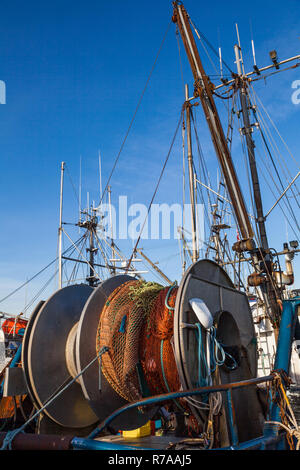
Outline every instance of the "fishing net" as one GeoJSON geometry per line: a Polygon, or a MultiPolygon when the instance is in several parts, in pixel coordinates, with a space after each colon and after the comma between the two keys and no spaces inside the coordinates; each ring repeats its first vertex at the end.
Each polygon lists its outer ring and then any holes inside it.
{"type": "MultiPolygon", "coordinates": [[[[155,283],[135,280],[124,283],[109,296],[101,313],[97,332],[96,349],[98,354],[103,347],[108,347],[108,352],[99,359],[101,369],[106,379],[115,391],[127,401],[132,402],[145,397],[178,391],[182,388],[180,381],[175,359],[173,338],[174,332],[174,317],[176,297],[178,290],[176,285],[165,287],[155,283]]],[[[183,412],[190,417],[188,427],[194,431],[198,429],[197,420],[193,418],[187,399],[175,399],[164,402],[164,406],[168,409],[183,412]]]]}
{"type": "Polygon", "coordinates": [[[151,393],[153,395],[180,390],[180,383],[174,356],[173,343],[173,329],[175,302],[178,288],[171,286],[163,289],[158,293],[150,313],[147,320],[144,324],[140,342],[140,356],[144,374],[151,393]]]}
{"type": "Polygon", "coordinates": [[[138,400],[143,397],[141,381],[142,379],[139,367],[140,362],[139,357],[139,346],[141,331],[151,311],[153,304],[162,288],[159,284],[148,282],[133,280],[122,285],[113,292],[108,299],[102,311],[98,328],[97,336],[96,349],[98,354],[102,347],[106,346],[110,349],[102,358],[102,372],[107,380],[118,394],[128,401],[133,401],[138,400]]]}
{"type": "Polygon", "coordinates": [[[24,396],[6,397],[2,397],[1,401],[0,402],[0,420],[12,418],[15,414],[21,403],[26,397],[26,395],[22,395],[24,396]]]}
{"type": "Polygon", "coordinates": [[[173,330],[175,303],[178,286],[164,287],[156,283],[134,280],[125,283],[115,290],[108,299],[102,311],[98,328],[96,349],[98,354],[102,347],[106,346],[110,349],[101,359],[102,372],[109,383],[118,394],[128,401],[135,401],[147,396],[180,390],[180,383],[175,360],[173,346],[173,330]]]}

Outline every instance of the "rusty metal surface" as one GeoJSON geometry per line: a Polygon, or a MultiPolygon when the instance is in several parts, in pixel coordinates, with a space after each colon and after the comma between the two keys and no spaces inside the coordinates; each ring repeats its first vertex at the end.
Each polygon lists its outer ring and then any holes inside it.
{"type": "MultiPolygon", "coordinates": [[[[33,434],[20,433],[13,438],[11,445],[11,449],[14,450],[71,450],[71,443],[73,436],[42,435],[33,434]]],[[[3,442],[8,433],[0,432],[0,446],[2,446],[3,442]]]]}

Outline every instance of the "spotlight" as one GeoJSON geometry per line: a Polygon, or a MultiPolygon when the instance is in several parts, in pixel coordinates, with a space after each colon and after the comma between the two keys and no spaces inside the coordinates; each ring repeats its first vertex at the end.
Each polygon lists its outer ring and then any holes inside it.
{"type": "Polygon", "coordinates": [[[269,54],[272,61],[276,68],[277,69],[279,69],[278,60],[277,51],[275,50],[271,50],[269,54]]]}

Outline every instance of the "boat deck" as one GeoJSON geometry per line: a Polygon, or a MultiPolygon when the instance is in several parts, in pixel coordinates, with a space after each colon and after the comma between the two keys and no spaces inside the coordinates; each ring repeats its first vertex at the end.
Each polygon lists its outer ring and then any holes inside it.
{"type": "Polygon", "coordinates": [[[171,444],[175,444],[180,442],[187,438],[181,437],[176,437],[171,434],[161,436],[148,436],[136,438],[127,438],[120,435],[111,435],[95,439],[102,442],[107,442],[119,445],[122,445],[136,447],[137,449],[141,447],[146,448],[153,449],[167,449],[171,444]]]}

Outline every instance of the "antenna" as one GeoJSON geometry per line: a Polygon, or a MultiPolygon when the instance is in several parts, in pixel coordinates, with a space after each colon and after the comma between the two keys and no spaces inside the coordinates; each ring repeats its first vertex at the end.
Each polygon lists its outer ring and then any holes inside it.
{"type": "MultiPolygon", "coordinates": [[[[80,155],[80,163],[79,180],[79,222],[81,222],[81,197],[82,175],[82,158],[80,155]]],[[[79,234],[80,232],[80,225],[79,227],[79,234]]]]}
{"type": "Polygon", "coordinates": [[[244,75],[245,73],[243,59],[241,45],[239,33],[238,25],[236,22],[236,30],[238,42],[238,44],[240,52],[240,61],[243,73],[244,75]]]}
{"type": "Polygon", "coordinates": [[[101,156],[100,149],[98,153],[99,165],[99,187],[100,193],[101,205],[102,203],[102,173],[101,160],[101,156]]]}
{"type": "Polygon", "coordinates": [[[254,71],[258,74],[256,75],[261,75],[259,68],[257,66],[255,52],[254,40],[252,38],[251,42],[252,48],[253,59],[254,63],[253,67],[254,71]]]}
{"type": "Polygon", "coordinates": [[[256,63],[255,50],[254,41],[252,38],[251,42],[252,46],[252,50],[254,65],[255,68],[257,64],[256,63]]]}
{"type": "Polygon", "coordinates": [[[223,69],[222,60],[222,56],[221,47],[219,47],[219,54],[220,68],[221,80],[223,77],[223,69]]]}
{"type": "Polygon", "coordinates": [[[253,59],[253,68],[257,75],[261,75],[259,68],[257,66],[256,59],[255,48],[253,36],[253,32],[251,18],[250,20],[250,24],[251,40],[251,44],[253,59]]]}

